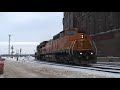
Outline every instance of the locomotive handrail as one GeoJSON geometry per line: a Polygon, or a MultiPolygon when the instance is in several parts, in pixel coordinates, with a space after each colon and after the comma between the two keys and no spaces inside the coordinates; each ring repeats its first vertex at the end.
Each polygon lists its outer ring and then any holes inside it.
{"type": "Polygon", "coordinates": [[[97,56],[97,49],[96,45],[94,41],[92,41],[94,46],[95,46],[96,54],[97,56]]]}
{"type": "MultiPolygon", "coordinates": [[[[70,50],[71,51],[72,43],[71,46],[69,47],[69,54],[71,54],[70,50]]],[[[73,43],[73,42],[72,42],[73,43]]]]}
{"type": "Polygon", "coordinates": [[[72,45],[73,42],[72,42],[70,47],[69,48],[69,54],[71,54],[71,51],[70,53],[72,45]]]}
{"type": "Polygon", "coordinates": [[[73,41],[72,52],[72,56],[73,54],[73,48],[75,45],[76,41],[77,40],[73,41]]]}
{"type": "Polygon", "coordinates": [[[73,55],[73,48],[76,42],[76,40],[72,41],[72,43],[69,49],[69,54],[71,54],[70,52],[70,49],[72,51],[72,55],[73,55]],[[72,50],[71,49],[72,49],[72,50]]]}

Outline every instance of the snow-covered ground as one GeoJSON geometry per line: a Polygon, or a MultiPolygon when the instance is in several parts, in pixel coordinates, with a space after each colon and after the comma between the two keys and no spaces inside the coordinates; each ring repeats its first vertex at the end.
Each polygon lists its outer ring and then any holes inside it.
{"type": "Polygon", "coordinates": [[[1,75],[0,74],[0,78],[3,78],[5,76],[1,75]]]}
{"type": "MultiPolygon", "coordinates": [[[[8,61],[12,63],[14,62],[17,65],[23,67],[21,66],[22,64],[24,68],[24,66],[30,68],[31,71],[38,72],[36,73],[37,75],[35,76],[34,74],[33,78],[34,76],[37,77],[38,78],[42,76],[38,76],[41,74],[38,75],[38,73],[40,73],[46,75],[47,78],[47,75],[49,79],[49,77],[52,78],[56,77],[59,78],[120,78],[120,74],[116,74],[105,72],[90,70],[76,68],[63,66],[59,65],[61,66],[55,64],[55,65],[53,64],[51,65],[46,62],[46,63],[41,62],[39,61],[35,61],[33,57],[28,57],[24,58],[19,58],[18,62],[16,58],[11,59],[13,58],[6,58],[6,61],[8,61]]],[[[32,73],[28,73],[31,74],[32,76],[32,73]]]]}

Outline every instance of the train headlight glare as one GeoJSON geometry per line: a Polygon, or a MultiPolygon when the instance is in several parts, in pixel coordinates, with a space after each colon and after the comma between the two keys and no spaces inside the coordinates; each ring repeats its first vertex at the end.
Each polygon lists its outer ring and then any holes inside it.
{"type": "Polygon", "coordinates": [[[84,37],[84,35],[81,35],[82,40],[84,37]]]}
{"type": "Polygon", "coordinates": [[[79,54],[82,55],[82,53],[79,54]]]}
{"type": "Polygon", "coordinates": [[[91,56],[93,54],[91,51],[91,56]]]}

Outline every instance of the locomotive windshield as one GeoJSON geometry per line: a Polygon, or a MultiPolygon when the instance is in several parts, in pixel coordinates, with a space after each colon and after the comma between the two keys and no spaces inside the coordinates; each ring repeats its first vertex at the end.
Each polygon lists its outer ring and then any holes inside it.
{"type": "Polygon", "coordinates": [[[69,36],[73,35],[78,34],[78,32],[73,30],[67,30],[69,31],[65,31],[65,35],[69,35],[69,36]]]}

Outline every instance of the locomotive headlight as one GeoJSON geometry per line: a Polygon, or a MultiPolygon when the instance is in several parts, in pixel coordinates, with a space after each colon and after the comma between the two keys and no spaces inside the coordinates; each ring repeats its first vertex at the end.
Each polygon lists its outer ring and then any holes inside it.
{"type": "Polygon", "coordinates": [[[80,52],[80,55],[82,55],[82,52],[80,52]]]}
{"type": "Polygon", "coordinates": [[[91,56],[93,54],[91,51],[91,56]]]}
{"type": "Polygon", "coordinates": [[[81,35],[82,40],[84,37],[84,35],[81,35]]]}

